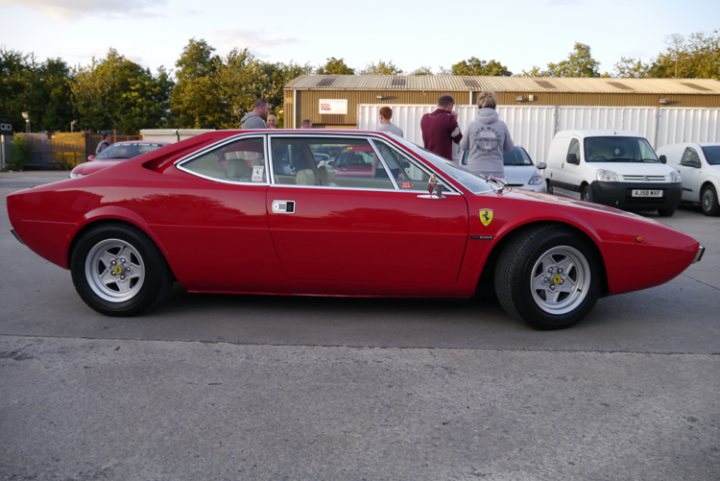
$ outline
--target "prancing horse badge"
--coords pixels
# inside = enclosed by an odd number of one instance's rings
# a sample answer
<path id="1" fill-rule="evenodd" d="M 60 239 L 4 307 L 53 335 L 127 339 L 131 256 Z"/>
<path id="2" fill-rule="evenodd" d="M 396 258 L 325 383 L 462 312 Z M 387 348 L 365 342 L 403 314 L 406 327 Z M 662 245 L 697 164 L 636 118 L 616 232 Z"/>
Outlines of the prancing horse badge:
<path id="1" fill-rule="evenodd" d="M 493 210 L 491 209 L 481 209 L 479 213 L 479 217 L 482 224 L 482 225 L 486 227 L 489 226 L 493 219 Z"/>

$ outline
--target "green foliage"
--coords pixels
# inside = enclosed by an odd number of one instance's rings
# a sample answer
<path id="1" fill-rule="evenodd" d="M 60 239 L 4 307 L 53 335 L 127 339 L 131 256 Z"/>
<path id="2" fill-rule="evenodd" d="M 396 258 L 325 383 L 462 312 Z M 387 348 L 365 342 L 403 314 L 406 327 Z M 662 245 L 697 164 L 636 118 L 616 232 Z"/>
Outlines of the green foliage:
<path id="1" fill-rule="evenodd" d="M 569 54 L 568 58 L 557 63 L 549 63 L 547 69 L 548 75 L 554 77 L 600 77 L 599 69 L 599 62 L 592 57 L 589 45 L 576 42 L 574 46 L 574 50 Z"/>
<path id="2" fill-rule="evenodd" d="M 79 117 L 79 126 L 84 129 L 95 130 L 115 130 L 129 134 L 136 133 L 143 127 L 162 125 L 167 119 L 169 90 L 172 84 L 167 73 L 161 68 L 156 78 L 146 69 L 122 56 L 111 48 L 106 58 L 100 61 L 94 60 L 90 67 L 78 69 L 70 83 L 72 94 Z"/>
<path id="3" fill-rule="evenodd" d="M 67 127 L 74 116 L 74 111 L 70 102 L 70 91 L 68 81 L 70 77 L 70 70 L 61 59 L 49 59 L 43 63 L 38 63 L 33 56 L 0 48 L 0 114 L 11 119 L 17 130 L 23 131 L 26 123 L 22 117 L 22 112 L 28 112 L 33 131 L 52 130 L 59 130 Z"/>
<path id="4" fill-rule="evenodd" d="M 316 73 L 320 75 L 351 75 L 356 74 L 354 70 L 346 65 L 343 58 L 339 59 L 334 57 L 329 57 L 325 65 L 318 68 Z"/>
<path id="5" fill-rule="evenodd" d="M 478 76 L 512 76 L 512 73 L 506 67 L 496 60 L 485 61 L 471 56 L 470 58 L 452 65 L 451 70 L 451 75 Z"/>
<path id="6" fill-rule="evenodd" d="M 7 169 L 13 171 L 22 171 L 24 167 L 32 162 L 33 151 L 32 146 L 28 139 L 22 134 L 14 135 L 10 155 L 7 164 Z"/>
<path id="7" fill-rule="evenodd" d="M 359 73 L 366 75 L 398 75 L 404 73 L 401 69 L 394 65 L 392 61 L 387 62 L 380 60 L 376 63 L 372 63 L 367 66 Z"/>
<path id="8" fill-rule="evenodd" d="M 692 34 L 687 39 L 680 35 L 674 35 L 669 38 L 669 45 L 667 49 L 656 57 L 648 69 L 648 76 L 662 78 L 711 78 L 720 80 L 720 29 L 716 29 L 711 36 L 701 32 Z"/>
<path id="9" fill-rule="evenodd" d="M 411 72 L 411 75 L 417 75 L 419 76 L 424 75 L 434 75 L 433 71 L 432 71 L 431 67 L 425 66 L 423 66 Z"/>
<path id="10" fill-rule="evenodd" d="M 621 57 L 621 60 L 615 64 L 615 77 L 624 78 L 648 78 L 650 66 L 642 62 L 640 59 L 628 57 Z"/>

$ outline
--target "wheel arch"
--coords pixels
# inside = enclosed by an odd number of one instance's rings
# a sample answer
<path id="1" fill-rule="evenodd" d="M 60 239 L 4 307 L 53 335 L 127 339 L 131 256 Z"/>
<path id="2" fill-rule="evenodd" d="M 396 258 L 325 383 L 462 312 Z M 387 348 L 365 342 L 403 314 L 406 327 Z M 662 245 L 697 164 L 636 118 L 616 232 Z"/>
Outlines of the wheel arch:
<path id="1" fill-rule="evenodd" d="M 147 228 L 146 224 L 137 222 L 125 217 L 96 216 L 91 218 L 78 229 L 71 237 L 70 242 L 66 251 L 66 259 L 67 265 L 70 265 L 73 252 L 79 240 L 88 232 L 99 227 L 110 226 L 120 226 L 129 227 L 137 231 L 148 238 L 155 246 L 158 250 L 174 278 L 176 278 L 166 252 L 162 245 L 154 235 L 151 230 Z"/>
<path id="2" fill-rule="evenodd" d="M 571 231 L 585 241 L 587 245 L 591 247 L 598 262 L 598 266 L 600 271 L 600 288 L 602 296 L 606 295 L 609 291 L 608 287 L 607 274 L 602 254 L 594 239 L 580 228 L 563 222 L 555 221 L 537 221 L 521 225 L 503 235 L 492 247 L 490 252 L 487 257 L 483 268 L 476 285 L 476 296 L 481 292 L 494 291 L 494 279 L 496 267 L 498 259 L 505 248 L 513 239 L 522 234 L 529 231 L 545 227 L 557 226 Z"/>

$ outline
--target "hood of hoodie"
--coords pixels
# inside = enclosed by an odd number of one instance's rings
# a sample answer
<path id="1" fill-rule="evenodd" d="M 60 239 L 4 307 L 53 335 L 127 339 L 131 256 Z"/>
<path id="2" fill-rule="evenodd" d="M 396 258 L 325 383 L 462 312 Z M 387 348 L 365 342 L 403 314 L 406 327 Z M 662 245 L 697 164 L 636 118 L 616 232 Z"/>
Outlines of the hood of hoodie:
<path id="1" fill-rule="evenodd" d="M 242 117 L 241 122 L 245 122 L 248 118 L 255 117 L 259 117 L 259 115 L 253 111 L 251 111 L 247 113 Z"/>
<path id="2" fill-rule="evenodd" d="M 498 121 L 499 119 L 497 112 L 493 109 L 489 108 L 483 108 L 479 110 L 478 116 L 478 120 L 485 124 L 490 124 Z"/>

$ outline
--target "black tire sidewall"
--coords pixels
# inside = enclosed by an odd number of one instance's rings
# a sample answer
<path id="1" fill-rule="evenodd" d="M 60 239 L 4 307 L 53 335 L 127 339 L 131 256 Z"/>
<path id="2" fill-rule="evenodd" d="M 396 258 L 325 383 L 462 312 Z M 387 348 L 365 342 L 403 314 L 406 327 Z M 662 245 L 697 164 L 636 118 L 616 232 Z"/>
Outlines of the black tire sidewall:
<path id="1" fill-rule="evenodd" d="M 587 315 L 596 303 L 600 292 L 600 270 L 596 253 L 586 240 L 562 227 L 548 227 L 525 233 L 506 248 L 500 258 L 497 273 L 499 277 L 504 278 L 500 283 L 511 286 L 510 292 L 498 293 L 498 298 L 503 306 L 510 312 L 535 328 L 545 330 L 561 329 L 574 325 Z M 540 308 L 533 299 L 530 281 L 533 267 L 539 258 L 549 250 L 559 246 L 569 246 L 580 252 L 585 258 L 589 267 L 590 284 L 586 295 L 582 302 L 569 313 L 558 315 L 549 313 Z M 495 288 L 500 290 L 501 286 Z"/>
<path id="2" fill-rule="evenodd" d="M 155 245 L 144 233 L 130 226 L 114 224 L 95 227 L 83 234 L 76 243 L 72 252 L 70 265 L 73 282 L 79 295 L 92 309 L 104 314 L 114 316 L 128 316 L 137 314 L 153 306 L 168 288 L 170 282 L 168 269 L 164 259 Z M 98 243 L 108 239 L 120 239 L 130 244 L 142 258 L 144 265 L 145 275 L 142 287 L 134 297 L 126 301 L 120 302 L 113 302 L 103 299 L 96 294 L 90 286 L 85 273 L 85 263 L 90 250 Z"/>
<path id="3" fill-rule="evenodd" d="M 713 186 L 708 186 L 703 188 L 701 192 L 700 201 L 701 210 L 704 215 L 711 216 L 716 215 L 720 212 L 719 200 L 717 194 L 717 192 Z M 704 199 L 707 193 L 708 191 L 712 197 L 712 201 L 708 210 L 705 204 Z"/>

